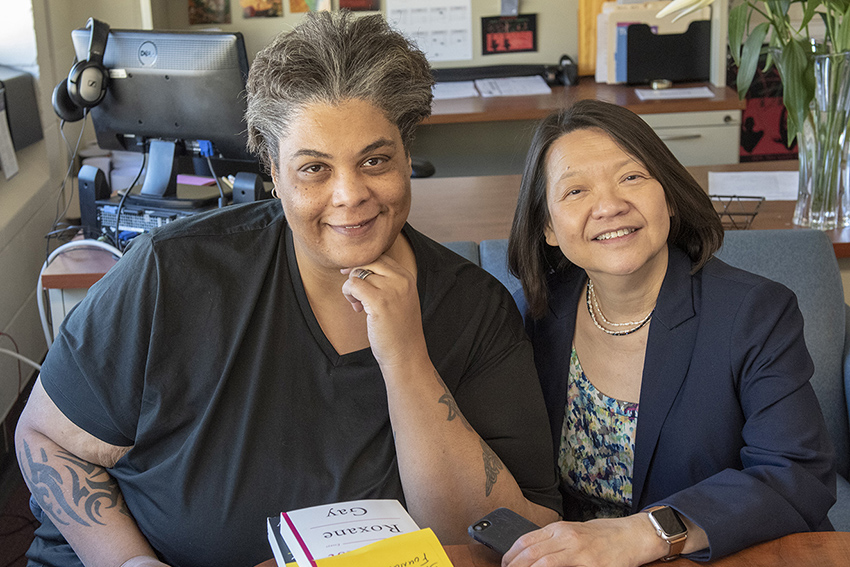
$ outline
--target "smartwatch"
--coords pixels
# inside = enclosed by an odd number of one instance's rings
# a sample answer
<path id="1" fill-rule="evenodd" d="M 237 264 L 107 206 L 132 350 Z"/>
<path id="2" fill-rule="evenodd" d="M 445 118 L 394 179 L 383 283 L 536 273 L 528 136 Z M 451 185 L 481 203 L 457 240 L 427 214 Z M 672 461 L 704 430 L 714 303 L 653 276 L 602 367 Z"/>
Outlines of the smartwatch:
<path id="1" fill-rule="evenodd" d="M 678 557 L 681 553 L 685 545 L 687 538 L 687 529 L 677 512 L 672 508 L 668 506 L 655 506 L 646 510 L 650 521 L 655 529 L 657 534 L 668 544 L 668 554 L 660 559 L 664 561 L 669 561 Z"/>

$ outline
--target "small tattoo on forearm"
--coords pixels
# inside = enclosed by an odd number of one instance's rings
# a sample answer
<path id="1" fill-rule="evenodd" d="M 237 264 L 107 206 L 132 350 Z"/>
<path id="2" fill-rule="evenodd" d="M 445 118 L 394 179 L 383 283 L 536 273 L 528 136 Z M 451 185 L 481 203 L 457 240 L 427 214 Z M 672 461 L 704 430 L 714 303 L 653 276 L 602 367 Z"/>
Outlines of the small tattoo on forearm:
<path id="1" fill-rule="evenodd" d="M 46 451 L 42 448 L 39 452 L 39 461 L 34 457 L 28 444 L 25 440 L 22 463 L 27 463 L 23 473 L 31 492 L 39 507 L 51 517 L 56 524 L 68 525 L 73 522 L 85 526 L 90 526 L 94 524 L 104 525 L 103 514 L 106 510 L 117 507 L 118 511 L 126 516 L 130 515 L 116 482 L 103 467 L 81 460 L 68 452 L 60 451 L 54 457 L 65 461 L 64 469 L 70 474 L 71 490 L 71 502 L 67 499 L 63 489 L 63 479 L 59 470 L 47 463 L 48 459 Z"/>
<path id="2" fill-rule="evenodd" d="M 437 372 L 435 370 L 435 376 L 442 385 L 446 392 L 439 398 L 438 402 L 446 405 L 448 409 L 447 421 L 452 421 L 459 417 L 461 422 L 468 431 L 475 431 L 463 416 L 459 409 L 455 400 Z"/>
<path id="3" fill-rule="evenodd" d="M 482 439 L 480 441 L 483 452 L 484 469 L 486 477 L 485 486 L 485 496 L 489 496 L 491 493 L 494 485 L 501 470 L 504 469 L 504 465 L 494 451 Z"/>

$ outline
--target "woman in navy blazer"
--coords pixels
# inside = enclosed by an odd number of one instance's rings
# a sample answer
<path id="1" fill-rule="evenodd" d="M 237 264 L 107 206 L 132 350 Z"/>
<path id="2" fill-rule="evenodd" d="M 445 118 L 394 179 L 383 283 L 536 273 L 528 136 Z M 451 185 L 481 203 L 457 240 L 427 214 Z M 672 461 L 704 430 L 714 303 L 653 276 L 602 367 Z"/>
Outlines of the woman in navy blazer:
<path id="1" fill-rule="evenodd" d="M 685 553 L 693 560 L 710 560 L 792 532 L 832 529 L 826 516 L 835 499 L 835 473 L 832 450 L 818 403 L 809 381 L 814 368 L 803 338 L 803 321 L 794 294 L 783 285 L 727 265 L 712 255 L 722 244 L 723 228 L 709 198 L 643 119 L 622 107 L 597 101 L 582 101 L 545 119 L 536 131 L 526 165 L 509 244 L 509 266 L 524 286 L 516 297 L 525 318 L 546 400 L 564 497 L 564 520 L 523 536 L 505 556 L 502 564 L 515 567 L 538 564 L 632 566 Z"/>

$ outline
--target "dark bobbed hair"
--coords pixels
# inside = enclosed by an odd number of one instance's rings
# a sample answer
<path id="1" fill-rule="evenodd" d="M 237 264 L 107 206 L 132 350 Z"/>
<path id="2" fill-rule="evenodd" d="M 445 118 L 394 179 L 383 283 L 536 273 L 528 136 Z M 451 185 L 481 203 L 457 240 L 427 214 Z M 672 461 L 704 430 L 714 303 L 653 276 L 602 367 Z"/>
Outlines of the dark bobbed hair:
<path id="1" fill-rule="evenodd" d="M 335 105 L 354 99 L 367 101 L 380 110 L 390 122 L 398 127 L 405 150 L 408 154 L 417 125 L 431 113 L 433 79 L 427 59 L 419 49 L 402 35 L 390 28 L 381 15 L 357 17 L 347 10 L 335 12 L 324 11 L 308 13 L 302 22 L 293 29 L 278 35 L 269 45 L 259 52 L 252 63 L 247 84 L 247 101 L 248 149 L 257 156 L 270 171 L 278 164 L 280 140 L 288 134 L 291 123 L 305 106 L 316 103 Z"/>
<path id="2" fill-rule="evenodd" d="M 698 271 L 722 245 L 724 229 L 709 197 L 648 124 L 632 112 L 620 106 L 595 100 L 582 100 L 543 119 L 536 129 L 526 161 L 508 245 L 508 268 L 521 282 L 531 317 L 542 318 L 548 302 L 547 275 L 551 270 L 564 270 L 570 263 L 559 248 L 550 246 L 545 241 L 544 230 L 550 220 L 546 196 L 546 161 L 550 147 L 559 137 L 577 130 L 598 129 L 609 135 L 620 148 L 645 166 L 652 177 L 661 184 L 672 216 L 668 242 L 686 252 L 694 264 L 693 272 Z"/>

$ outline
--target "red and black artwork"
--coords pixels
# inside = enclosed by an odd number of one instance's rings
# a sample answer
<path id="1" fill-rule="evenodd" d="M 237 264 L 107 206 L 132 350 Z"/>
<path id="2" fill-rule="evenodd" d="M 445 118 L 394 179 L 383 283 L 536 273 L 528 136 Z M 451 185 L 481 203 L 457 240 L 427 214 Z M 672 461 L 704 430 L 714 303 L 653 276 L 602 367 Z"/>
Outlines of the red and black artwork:
<path id="1" fill-rule="evenodd" d="M 764 65 L 762 61 L 746 97 L 746 107 L 742 114 L 739 157 L 741 162 L 796 159 L 797 155 L 796 141 L 791 141 L 790 148 L 788 143 L 787 112 L 782 101 L 782 84 L 775 66 L 766 72 L 762 71 Z M 729 85 L 735 88 L 734 80 Z"/>
<path id="2" fill-rule="evenodd" d="M 537 51 L 536 13 L 509 17 L 482 17 L 482 55 L 502 53 L 509 53 Z"/>

